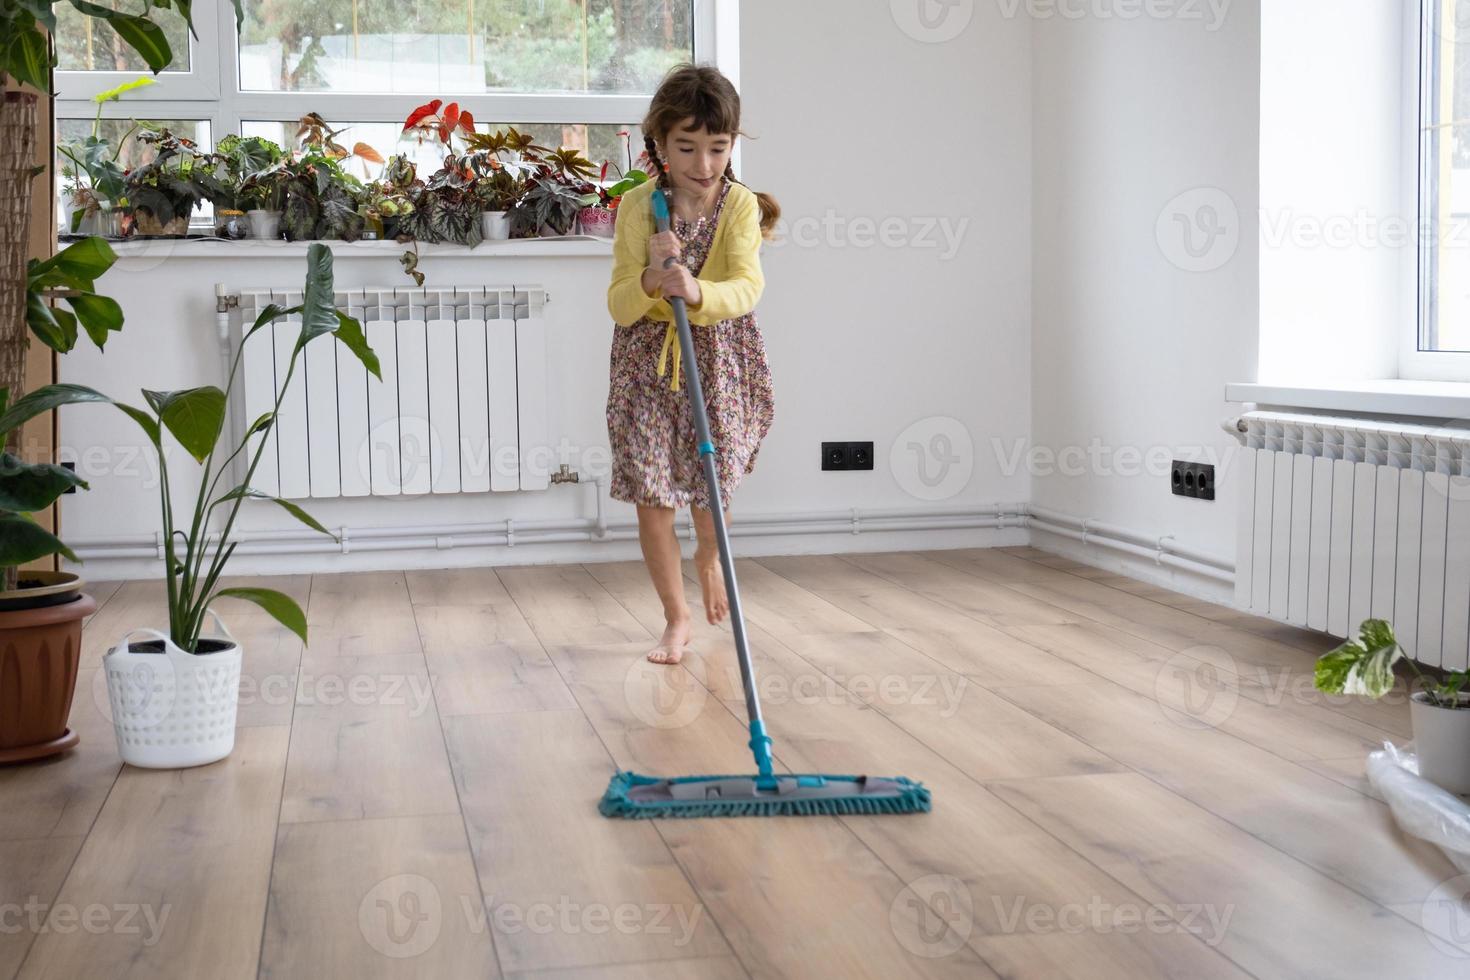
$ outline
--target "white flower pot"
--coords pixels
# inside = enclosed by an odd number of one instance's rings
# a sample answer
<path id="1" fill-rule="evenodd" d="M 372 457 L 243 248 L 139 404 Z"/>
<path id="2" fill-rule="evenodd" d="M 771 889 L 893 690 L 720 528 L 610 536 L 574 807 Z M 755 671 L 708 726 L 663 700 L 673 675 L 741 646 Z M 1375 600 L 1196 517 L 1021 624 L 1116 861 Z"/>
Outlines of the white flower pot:
<path id="1" fill-rule="evenodd" d="M 487 240 L 507 240 L 510 236 L 509 213 L 502 211 L 487 211 L 482 213 L 482 223 L 483 237 Z"/>
<path id="2" fill-rule="evenodd" d="M 250 210 L 247 214 L 252 239 L 273 240 L 280 238 L 280 226 L 283 215 L 282 211 Z"/>
<path id="3" fill-rule="evenodd" d="M 214 648 L 211 653 L 189 654 L 172 643 L 167 634 L 148 628 L 130 630 L 105 656 L 103 661 L 118 750 L 123 762 L 143 768 L 181 768 L 207 764 L 225 758 L 233 751 L 243 650 L 212 610 L 208 611 L 223 635 L 199 640 L 201 647 Z M 132 642 L 133 635 L 150 636 L 150 640 Z"/>
<path id="4" fill-rule="evenodd" d="M 1461 795 L 1470 795 L 1470 700 L 1462 699 L 1460 708 L 1439 707 L 1429 702 L 1421 691 L 1411 698 L 1411 718 L 1420 776 L 1450 792 Z"/>

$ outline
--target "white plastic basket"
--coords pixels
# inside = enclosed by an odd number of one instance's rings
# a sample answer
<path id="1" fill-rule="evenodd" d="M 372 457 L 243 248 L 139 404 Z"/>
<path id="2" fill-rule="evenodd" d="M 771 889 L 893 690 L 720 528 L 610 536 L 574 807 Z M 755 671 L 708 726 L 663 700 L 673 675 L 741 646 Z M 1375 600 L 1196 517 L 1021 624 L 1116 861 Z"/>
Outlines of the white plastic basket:
<path id="1" fill-rule="evenodd" d="M 173 644 L 168 635 L 150 627 L 131 630 L 105 655 L 103 662 L 118 751 L 124 763 L 147 768 L 180 768 L 206 764 L 225 758 L 233 750 L 243 650 L 213 610 L 207 610 L 222 635 L 208 638 L 230 643 L 229 648 L 210 654 L 189 654 Z M 136 636 L 162 641 L 162 652 L 131 651 L 130 644 Z"/>

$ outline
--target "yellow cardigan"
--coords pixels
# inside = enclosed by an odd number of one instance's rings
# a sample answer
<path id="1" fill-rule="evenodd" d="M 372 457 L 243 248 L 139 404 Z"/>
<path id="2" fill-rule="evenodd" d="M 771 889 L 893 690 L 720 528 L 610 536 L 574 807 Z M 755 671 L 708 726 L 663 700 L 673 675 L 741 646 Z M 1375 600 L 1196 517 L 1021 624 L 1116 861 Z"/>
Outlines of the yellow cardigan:
<path id="1" fill-rule="evenodd" d="M 764 279 L 759 260 L 761 240 L 759 203 L 754 193 L 742 184 L 731 181 L 708 256 L 697 279 L 703 296 L 699 306 L 686 304 L 690 325 L 712 325 L 753 311 L 764 289 Z M 648 263 L 648 240 L 656 231 L 651 198 L 657 182 L 649 181 L 623 194 L 618 207 L 613 246 L 613 268 L 608 294 L 608 310 L 618 325 L 630 326 L 645 316 L 668 325 L 656 372 L 662 377 L 670 350 L 674 361 L 671 388 L 680 388 L 681 358 L 672 308 L 663 297 L 645 294 L 640 278 Z"/>

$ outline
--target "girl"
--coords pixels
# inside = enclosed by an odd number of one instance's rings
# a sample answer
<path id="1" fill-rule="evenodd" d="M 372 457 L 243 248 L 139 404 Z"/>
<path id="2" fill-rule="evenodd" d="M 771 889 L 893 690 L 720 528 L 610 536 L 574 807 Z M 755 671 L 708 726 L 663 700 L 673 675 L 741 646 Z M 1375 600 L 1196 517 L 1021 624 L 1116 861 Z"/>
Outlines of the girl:
<path id="1" fill-rule="evenodd" d="M 732 493 L 755 464 L 760 443 L 773 423 L 773 389 L 764 344 L 752 311 L 764 288 L 758 248 L 780 215 L 771 197 L 751 191 L 736 179 L 729 160 L 740 127 L 740 99 L 732 84 L 714 68 L 681 64 L 664 77 L 642 125 L 647 151 L 657 178 L 623 194 L 617 213 L 608 306 L 615 323 L 606 414 L 612 458 L 610 496 L 637 505 L 642 552 L 664 610 L 667 628 L 647 658 L 654 663 L 677 664 L 685 651 L 691 632 L 681 576 L 681 552 L 673 528 L 676 508 L 692 504 L 698 538 L 695 560 L 709 624 L 718 624 L 729 613 L 708 493 L 696 444 L 691 407 L 682 384 L 682 358 L 669 297 L 685 298 L 704 395 L 726 521 Z M 668 192 L 672 231 L 657 234 L 651 206 L 654 188 Z M 679 260 L 665 270 L 667 257 Z"/>

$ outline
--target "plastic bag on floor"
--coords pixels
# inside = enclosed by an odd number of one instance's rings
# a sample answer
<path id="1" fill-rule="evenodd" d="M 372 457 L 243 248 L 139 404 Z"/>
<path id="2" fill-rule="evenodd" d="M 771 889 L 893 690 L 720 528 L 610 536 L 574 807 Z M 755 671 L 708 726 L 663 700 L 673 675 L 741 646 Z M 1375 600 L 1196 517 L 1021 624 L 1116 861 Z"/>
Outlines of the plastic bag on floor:
<path id="1" fill-rule="evenodd" d="M 1462 873 L 1470 873 L 1470 803 L 1422 778 L 1418 773 L 1418 762 L 1411 742 L 1402 748 L 1386 742 L 1383 749 L 1370 752 L 1366 764 L 1367 777 L 1390 807 L 1398 824 L 1405 832 L 1428 841 L 1439 847 Z"/>

